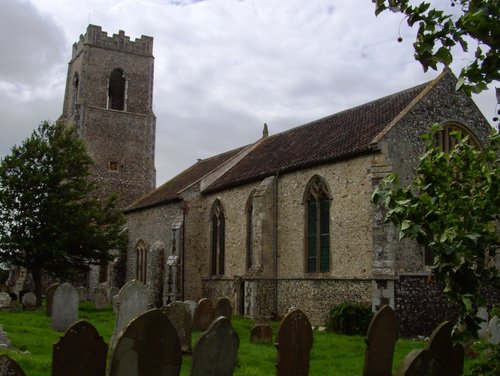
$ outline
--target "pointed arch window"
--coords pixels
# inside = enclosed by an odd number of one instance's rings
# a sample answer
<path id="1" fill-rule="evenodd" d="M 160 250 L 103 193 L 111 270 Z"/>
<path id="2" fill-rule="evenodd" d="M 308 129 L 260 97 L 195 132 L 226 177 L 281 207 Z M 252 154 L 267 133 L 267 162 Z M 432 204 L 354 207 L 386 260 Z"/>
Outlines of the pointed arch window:
<path id="1" fill-rule="evenodd" d="M 223 208 L 219 200 L 217 199 L 212 206 L 211 215 L 211 245 L 210 249 L 211 257 L 211 275 L 224 275 L 225 253 L 225 217 Z"/>
<path id="2" fill-rule="evenodd" d="M 255 190 L 253 190 L 250 195 L 247 201 L 246 208 L 245 213 L 246 211 L 246 269 L 248 270 L 252 267 L 253 261 L 253 240 L 254 236 L 253 227 L 253 216 L 254 210 L 253 201 Z"/>
<path id="3" fill-rule="evenodd" d="M 146 283 L 147 263 L 147 250 L 145 242 L 143 240 L 139 240 L 136 245 L 136 279 L 143 283 Z"/>
<path id="4" fill-rule="evenodd" d="M 330 203 L 331 201 L 328 187 L 324 179 L 317 175 L 311 178 L 306 188 L 304 196 L 305 216 L 305 268 L 307 273 L 327 273 L 330 269 Z"/>
<path id="5" fill-rule="evenodd" d="M 479 148 L 480 144 L 477 138 L 469 131 L 463 126 L 455 122 L 444 123 L 442 129 L 434 133 L 434 146 L 440 148 L 444 152 L 448 153 L 458 144 L 459 140 L 453 134 L 453 132 L 457 132 L 461 133 L 463 139 L 468 135 L 468 140 L 474 147 Z"/>
<path id="6" fill-rule="evenodd" d="M 115 68 L 111 73 L 109 77 L 108 86 L 108 109 L 124 111 L 126 110 L 126 100 L 127 82 L 123 70 L 119 68 Z"/>

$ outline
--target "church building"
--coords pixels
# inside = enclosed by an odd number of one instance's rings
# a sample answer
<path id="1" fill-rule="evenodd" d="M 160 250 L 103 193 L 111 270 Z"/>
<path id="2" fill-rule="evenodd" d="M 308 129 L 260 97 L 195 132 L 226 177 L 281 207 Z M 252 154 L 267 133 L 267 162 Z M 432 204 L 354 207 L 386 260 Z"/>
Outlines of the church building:
<path id="1" fill-rule="evenodd" d="M 144 36 L 132 43 L 123 33 L 110 37 L 91 24 L 76 46 L 69 71 L 63 118 L 75 122 L 96 161 L 96 176 L 113 189 L 121 186 L 129 238 L 126 266 L 126 280 L 138 279 L 147 285 L 153 303 L 160 306 L 176 300 L 229 297 L 238 315 L 261 318 L 279 318 L 292 306 L 303 310 L 314 325 L 324 325 L 333 306 L 348 301 L 368 303 L 375 309 L 388 303 L 398 311 L 404 333 L 426 333 L 445 318 L 450 308 L 431 275 L 429 266 L 432 261 L 421 247 L 410 241 L 398 241 L 398 231 L 394 226 L 384 223 L 384 214 L 371 203 L 371 194 L 388 172 L 397 172 L 405 185 L 413 176 L 424 147 L 420 137 L 435 122 L 445 127 L 436 140 L 445 151 L 451 147 L 450 130 L 457 129 L 468 135 L 479 146 L 485 143 L 491 129 L 473 101 L 463 93 L 455 91 L 456 77 L 447 69 L 434 80 L 271 136 L 265 125 L 262 137 L 250 144 L 197 162 L 154 190 L 154 153 L 155 119 L 151 109 L 153 64 L 152 39 Z"/>

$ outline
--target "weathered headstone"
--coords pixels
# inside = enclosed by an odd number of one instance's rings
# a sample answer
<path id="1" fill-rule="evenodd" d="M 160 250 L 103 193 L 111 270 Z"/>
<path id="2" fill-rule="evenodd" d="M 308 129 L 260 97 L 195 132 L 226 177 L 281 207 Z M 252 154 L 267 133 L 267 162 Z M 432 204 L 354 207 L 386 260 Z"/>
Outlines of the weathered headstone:
<path id="1" fill-rule="evenodd" d="M 214 310 L 214 318 L 216 318 L 222 316 L 226 317 L 231 320 L 233 309 L 230 300 L 226 297 L 224 297 L 217 300 Z"/>
<path id="2" fill-rule="evenodd" d="M 36 295 L 35 294 L 31 292 L 28 292 L 23 295 L 22 300 L 23 309 L 32 310 L 30 309 L 35 309 L 37 301 Z"/>
<path id="3" fill-rule="evenodd" d="M 0 355 L 0 375 L 3 376 L 25 376 L 24 372 L 15 360 L 6 355 Z"/>
<path id="4" fill-rule="evenodd" d="M 88 296 L 88 291 L 86 287 L 85 286 L 81 286 L 76 289 L 79 296 L 79 302 L 83 302 L 87 300 Z"/>
<path id="5" fill-rule="evenodd" d="M 108 300 L 106 292 L 101 290 L 99 290 L 94 293 L 93 297 L 93 301 L 94 307 L 98 310 L 104 309 L 107 305 L 108 304 Z"/>
<path id="6" fill-rule="evenodd" d="M 179 337 L 182 351 L 188 353 L 192 350 L 191 346 L 192 326 L 191 316 L 188 306 L 183 302 L 177 301 L 171 303 L 166 307 L 163 308 L 162 311 L 168 318 L 176 330 Z"/>
<path id="7" fill-rule="evenodd" d="M 273 331 L 270 325 L 259 324 L 252 327 L 250 334 L 250 342 L 253 343 L 261 343 L 272 344 L 273 342 Z"/>
<path id="8" fill-rule="evenodd" d="M 82 320 L 73 324 L 53 347 L 52 370 L 52 376 L 104 376 L 106 369 L 107 346 L 93 325 L 88 322 Z"/>
<path id="9" fill-rule="evenodd" d="M 209 299 L 202 298 L 198 303 L 195 309 L 193 317 L 193 330 L 200 330 L 204 331 L 209 327 L 213 320 L 213 314 L 214 314 L 212 305 Z"/>
<path id="10" fill-rule="evenodd" d="M 498 316 L 493 316 L 490 321 L 489 324 L 489 330 L 488 328 L 489 334 L 489 338 L 488 340 L 490 344 L 497 345 L 500 343 L 500 324 Z"/>
<path id="11" fill-rule="evenodd" d="M 425 349 L 414 350 L 408 354 L 399 366 L 396 375 L 399 376 L 418 376 L 422 375 L 431 376 L 456 376 L 461 375 L 463 371 L 464 353 L 463 346 L 458 344 L 453 346 L 451 339 L 452 324 L 448 322 L 444 322 L 435 329 Z"/>
<path id="12" fill-rule="evenodd" d="M 180 344 L 178 336 L 173 326 L 165 315 L 159 309 L 153 309 L 142 314 L 131 321 L 120 335 L 112 352 L 110 364 L 109 376 L 150 376 L 154 375 L 169 376 L 176 376 L 180 374 L 182 356 Z"/>
<path id="13" fill-rule="evenodd" d="M 112 302 L 112 298 L 117 295 L 119 294 L 120 289 L 116 287 L 112 287 L 108 289 L 107 293 L 107 297 L 109 302 Z"/>
<path id="14" fill-rule="evenodd" d="M 59 283 L 53 283 L 47 288 L 46 293 L 46 310 L 47 316 L 51 316 L 52 311 L 53 301 L 54 294 L 59 285 Z"/>
<path id="15" fill-rule="evenodd" d="M 113 296 L 111 300 L 112 308 L 114 313 L 117 314 L 118 312 L 120 303 L 119 302 L 119 296 L 118 294 L 114 296 Z"/>
<path id="16" fill-rule="evenodd" d="M 149 301 L 146 287 L 140 281 L 132 280 L 125 284 L 120 291 L 118 296 L 119 306 L 115 324 L 115 328 L 111 342 L 111 347 L 113 347 L 116 339 L 117 339 L 120 333 L 130 321 L 148 310 Z"/>
<path id="17" fill-rule="evenodd" d="M 386 305 L 379 309 L 372 319 L 365 338 L 366 346 L 364 362 L 364 368 L 363 375 L 368 376 L 392 376 L 392 364 L 395 345 L 399 337 L 398 323 L 394 312 L 390 306 Z"/>
<path id="18" fill-rule="evenodd" d="M 311 324 L 306 315 L 300 309 L 295 309 L 288 312 L 283 319 L 278 330 L 276 347 L 278 351 L 277 353 L 276 376 L 307 376 L 309 372 L 309 365 L 310 353 L 313 343 L 313 336 Z"/>
<path id="19" fill-rule="evenodd" d="M 239 338 L 229 319 L 225 317 L 218 317 L 210 326 L 207 331 L 200 336 L 194 348 L 192 360 L 189 372 L 189 376 L 232 376 L 236 363 L 239 344 Z"/>
<path id="20" fill-rule="evenodd" d="M 71 284 L 67 282 L 60 285 L 56 290 L 53 297 L 52 314 L 52 328 L 57 331 L 66 331 L 72 324 L 78 320 L 78 311 L 79 299 L 77 291 Z"/>
<path id="21" fill-rule="evenodd" d="M 0 292 L 0 308 L 10 308 L 12 300 L 10 296 L 7 292 Z"/>
<path id="22" fill-rule="evenodd" d="M 7 333 L 3 330 L 3 326 L 1 324 L 0 326 L 0 348 L 7 348 L 11 346 L 11 342 L 7 335 Z"/>
<path id="23" fill-rule="evenodd" d="M 192 320 L 194 316 L 194 312 L 196 308 L 197 304 L 195 301 L 191 300 L 185 300 L 184 302 L 187 306 L 189 309 L 191 316 Z"/>

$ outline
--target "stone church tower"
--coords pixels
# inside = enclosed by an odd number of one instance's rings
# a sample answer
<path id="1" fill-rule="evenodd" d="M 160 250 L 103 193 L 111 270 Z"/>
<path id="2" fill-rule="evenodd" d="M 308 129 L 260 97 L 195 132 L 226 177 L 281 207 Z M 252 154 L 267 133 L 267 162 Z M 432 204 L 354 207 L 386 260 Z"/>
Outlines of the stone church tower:
<path id="1" fill-rule="evenodd" d="M 155 139 L 155 116 L 152 109 L 154 58 L 152 54 L 153 37 L 143 36 L 133 41 L 122 31 L 110 37 L 99 26 L 89 25 L 86 32 L 73 46 L 72 57 L 69 63 L 63 110 L 60 120 L 75 126 L 80 137 L 85 141 L 89 153 L 95 163 L 91 171 L 98 186 L 101 197 L 106 197 L 113 192 L 119 193 L 119 208 L 124 208 L 155 187 L 156 172 L 154 165 Z"/>

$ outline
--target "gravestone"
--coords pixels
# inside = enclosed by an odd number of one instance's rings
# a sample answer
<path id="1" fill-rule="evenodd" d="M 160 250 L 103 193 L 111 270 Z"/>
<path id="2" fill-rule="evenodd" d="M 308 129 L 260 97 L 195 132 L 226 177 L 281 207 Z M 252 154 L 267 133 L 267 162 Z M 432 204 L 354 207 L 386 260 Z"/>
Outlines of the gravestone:
<path id="1" fill-rule="evenodd" d="M 168 376 L 176 376 L 180 374 L 182 356 L 179 338 L 175 329 L 166 316 L 159 309 L 152 309 L 142 314 L 131 321 L 126 327 L 118 338 L 111 355 L 109 376 L 151 376 L 155 375 Z"/>
<path id="2" fill-rule="evenodd" d="M 46 310 L 47 316 L 51 316 L 53 301 L 54 294 L 59 285 L 59 283 L 53 283 L 47 288 L 46 293 Z"/>
<path id="3" fill-rule="evenodd" d="M 197 304 L 195 301 L 191 300 L 185 300 L 184 302 L 187 306 L 190 312 L 191 316 L 192 320 L 194 316 L 194 312 L 196 308 Z"/>
<path id="4" fill-rule="evenodd" d="M 253 343 L 261 343 L 272 344 L 273 340 L 273 331 L 271 326 L 270 325 L 266 325 L 260 324 L 261 325 L 256 325 L 251 329 L 250 336 L 250 342 Z"/>
<path id="5" fill-rule="evenodd" d="M 107 346 L 93 325 L 88 322 L 82 320 L 73 324 L 53 347 L 52 370 L 52 376 L 104 376 L 106 369 Z"/>
<path id="6" fill-rule="evenodd" d="M 101 310 L 105 308 L 107 306 L 108 302 L 107 294 L 105 291 L 101 290 L 96 290 L 93 296 L 93 302 L 94 306 L 97 310 Z"/>
<path id="7" fill-rule="evenodd" d="M 22 300 L 23 309 L 30 310 L 31 310 L 35 309 L 37 301 L 36 295 L 35 294 L 31 292 L 28 292 L 23 295 Z"/>
<path id="8" fill-rule="evenodd" d="M 60 285 L 56 290 L 53 297 L 52 312 L 52 328 L 57 331 L 66 331 L 72 324 L 78 320 L 78 313 L 79 299 L 77 291 L 71 284 L 66 282 Z"/>
<path id="9" fill-rule="evenodd" d="M 313 336 L 311 324 L 306 315 L 300 309 L 293 309 L 286 314 L 281 323 L 278 332 L 276 345 L 277 353 L 276 376 L 307 376 L 309 372 L 309 365 L 310 353 L 313 343 Z"/>
<path id="10" fill-rule="evenodd" d="M 227 317 L 225 318 L 231 319 L 233 309 L 230 300 L 226 297 L 224 297 L 217 300 L 214 310 L 214 318 L 216 318 L 222 316 Z"/>
<path id="11" fill-rule="evenodd" d="M 3 330 L 3 326 L 1 324 L 0 326 L 0 348 L 6 348 L 11 347 L 11 342 L 7 335 L 7 333 Z"/>
<path id="12" fill-rule="evenodd" d="M 108 289 L 107 293 L 107 297 L 109 302 L 112 302 L 113 297 L 119 294 L 120 289 L 116 287 L 112 287 Z"/>
<path id="13" fill-rule="evenodd" d="M 392 364 L 395 345 L 399 337 L 398 323 L 394 312 L 390 306 L 386 305 L 379 309 L 370 322 L 365 339 L 366 346 L 364 362 L 364 368 L 363 375 L 368 376 L 392 376 Z"/>
<path id="14" fill-rule="evenodd" d="M 148 310 L 148 306 L 149 302 L 148 295 L 146 288 L 142 283 L 136 280 L 133 280 L 128 282 L 123 286 L 118 295 L 119 306 L 115 324 L 115 328 L 111 342 L 111 347 L 113 347 L 120 333 L 130 321 Z"/>
<path id="15" fill-rule="evenodd" d="M 489 324 L 489 330 L 488 328 L 489 334 L 489 338 L 488 340 L 490 344 L 494 345 L 498 345 L 500 342 L 500 324 L 498 316 L 493 316 L 490 321 Z"/>
<path id="16" fill-rule="evenodd" d="M 111 300 L 112 308 L 115 315 L 118 313 L 120 303 L 119 302 L 119 296 L 118 294 L 114 296 L 113 296 Z"/>
<path id="17" fill-rule="evenodd" d="M 239 338 L 229 319 L 225 317 L 218 317 L 210 326 L 207 331 L 200 336 L 194 348 L 193 355 L 189 372 L 190 376 L 232 376 L 236 364 L 239 345 Z"/>
<path id="18" fill-rule="evenodd" d="M 86 287 L 85 286 L 81 286 L 76 289 L 79 296 L 79 302 L 83 302 L 87 300 L 88 291 Z"/>
<path id="19" fill-rule="evenodd" d="M 180 301 L 170 303 L 167 307 L 163 307 L 162 311 L 168 318 L 176 330 L 179 337 L 182 351 L 188 353 L 192 350 L 191 346 L 192 326 L 191 315 L 189 309 L 185 303 Z"/>
<path id="20" fill-rule="evenodd" d="M 6 355 L 0 355 L 0 375 L 3 376 L 25 376 L 24 372 L 15 360 Z"/>
<path id="21" fill-rule="evenodd" d="M 396 376 L 418 376 L 422 375 L 437 376 L 457 376 L 463 374 L 464 352 L 463 346 L 459 344 L 453 345 L 451 338 L 451 333 L 454 326 L 449 322 L 444 322 L 435 329 L 425 349 L 413 350 L 401 363 L 398 368 Z"/>
<path id="22" fill-rule="evenodd" d="M 193 330 L 199 330 L 203 331 L 208 329 L 213 320 L 213 314 L 214 314 L 213 310 L 212 305 L 209 299 L 202 298 L 198 303 L 194 311 L 193 318 Z"/>
<path id="23" fill-rule="evenodd" d="M 10 295 L 6 292 L 0 292 L 0 308 L 10 308 L 12 300 Z"/>

